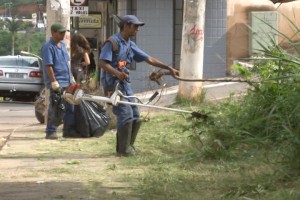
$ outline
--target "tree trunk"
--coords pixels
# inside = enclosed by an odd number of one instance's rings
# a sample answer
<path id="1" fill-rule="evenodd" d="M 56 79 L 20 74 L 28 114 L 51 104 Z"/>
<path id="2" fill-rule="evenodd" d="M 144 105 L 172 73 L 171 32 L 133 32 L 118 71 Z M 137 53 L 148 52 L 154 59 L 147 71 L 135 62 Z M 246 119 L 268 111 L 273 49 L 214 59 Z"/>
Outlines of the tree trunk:
<path id="1" fill-rule="evenodd" d="M 181 77 L 189 79 L 202 79 L 203 75 L 203 64 L 204 42 L 205 12 L 206 0 L 185 0 L 184 3 L 183 24 L 182 37 L 181 53 L 180 74 Z M 202 89 L 202 82 L 186 82 L 180 81 L 178 94 L 181 98 L 199 101 Z"/>
<path id="2" fill-rule="evenodd" d="M 12 47 L 12 53 L 11 51 L 12 56 L 14 56 L 14 52 L 15 40 L 15 33 L 12 33 L 12 44 L 11 49 Z"/>

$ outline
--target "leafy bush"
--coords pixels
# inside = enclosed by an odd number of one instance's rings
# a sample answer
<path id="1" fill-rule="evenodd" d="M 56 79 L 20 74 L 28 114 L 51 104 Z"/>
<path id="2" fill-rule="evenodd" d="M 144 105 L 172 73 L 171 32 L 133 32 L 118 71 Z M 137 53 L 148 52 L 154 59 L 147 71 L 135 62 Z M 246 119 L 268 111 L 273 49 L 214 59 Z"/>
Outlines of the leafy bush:
<path id="1" fill-rule="evenodd" d="M 45 42 L 46 34 L 45 32 L 35 32 L 33 33 L 26 34 L 22 33 L 19 33 L 17 43 L 18 41 L 18 46 L 16 50 L 16 52 L 25 51 L 27 51 L 36 55 L 39 55 L 40 57 L 40 50 L 44 42 Z"/>
<path id="2" fill-rule="evenodd" d="M 273 35 L 269 38 L 273 46 L 265 46 L 261 43 L 262 49 L 260 57 L 254 59 L 254 67 L 250 69 L 241 68 L 239 71 L 245 76 L 251 80 L 257 79 L 260 81 L 252 83 L 252 87 L 244 97 L 238 101 L 231 99 L 218 105 L 207 108 L 211 114 L 210 118 L 206 122 L 201 121 L 197 122 L 193 128 L 196 132 L 192 136 L 194 142 L 201 148 L 201 155 L 207 158 L 216 159 L 222 159 L 240 156 L 254 150 L 261 151 L 262 149 L 267 150 L 267 157 L 278 164 L 283 164 L 286 170 L 289 174 L 300 175 L 300 104 L 300 58 L 299 43 L 293 41 L 277 30 L 275 30 L 279 37 L 287 39 L 289 46 L 284 48 L 274 42 Z M 290 19 L 288 21 L 298 34 L 300 29 Z"/>
<path id="3" fill-rule="evenodd" d="M 11 36 L 9 32 L 4 30 L 0 30 L 0 36 L 1 34 L 0 41 L 0 56 L 5 55 L 10 55 L 11 51 Z"/>

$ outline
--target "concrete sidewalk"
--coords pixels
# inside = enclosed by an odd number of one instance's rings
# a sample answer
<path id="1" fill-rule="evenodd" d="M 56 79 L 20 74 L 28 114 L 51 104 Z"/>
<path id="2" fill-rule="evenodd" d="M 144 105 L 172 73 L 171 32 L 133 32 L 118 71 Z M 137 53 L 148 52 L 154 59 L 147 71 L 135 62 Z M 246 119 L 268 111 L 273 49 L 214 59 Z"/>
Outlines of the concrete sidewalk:
<path id="1" fill-rule="evenodd" d="M 249 86 L 247 83 L 229 82 L 223 82 L 219 83 L 207 83 L 203 85 L 203 89 L 202 92 L 205 96 L 205 100 L 210 101 L 216 101 L 221 100 L 228 97 L 233 94 L 235 95 L 239 95 L 245 92 Z M 156 105 L 161 106 L 167 106 L 173 104 L 175 101 L 176 96 L 178 92 L 178 86 L 174 86 L 172 87 L 168 87 L 163 93 Z M 148 92 L 139 93 L 135 96 L 146 101 L 152 96 L 153 92 L 154 91 L 146 91 Z"/>

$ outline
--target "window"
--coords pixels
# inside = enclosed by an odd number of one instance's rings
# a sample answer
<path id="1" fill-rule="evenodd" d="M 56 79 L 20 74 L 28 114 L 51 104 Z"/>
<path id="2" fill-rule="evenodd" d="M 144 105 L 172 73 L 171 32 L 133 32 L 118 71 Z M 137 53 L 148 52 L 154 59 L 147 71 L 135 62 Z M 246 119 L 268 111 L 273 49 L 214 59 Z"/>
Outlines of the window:
<path id="1" fill-rule="evenodd" d="M 37 58 L 31 57 L 21 57 L 15 56 L 17 57 L 9 57 L 1 58 L 0 61 L 0 66 L 11 67 L 18 67 L 16 66 L 23 67 L 23 66 L 30 67 L 39 67 L 39 62 Z"/>

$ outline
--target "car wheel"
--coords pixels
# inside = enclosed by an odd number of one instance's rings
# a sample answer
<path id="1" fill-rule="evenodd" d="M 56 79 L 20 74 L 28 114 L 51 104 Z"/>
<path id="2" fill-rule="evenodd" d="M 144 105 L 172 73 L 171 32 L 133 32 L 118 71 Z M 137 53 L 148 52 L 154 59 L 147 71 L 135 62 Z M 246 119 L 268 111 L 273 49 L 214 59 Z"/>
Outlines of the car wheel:
<path id="1" fill-rule="evenodd" d="M 41 113 L 37 111 L 35 111 L 35 115 L 37 120 L 42 124 L 44 123 L 44 115 Z"/>

